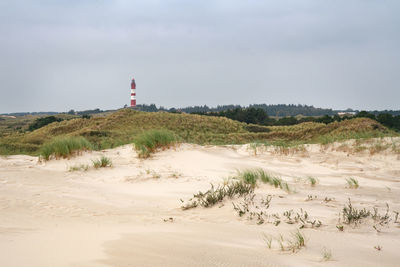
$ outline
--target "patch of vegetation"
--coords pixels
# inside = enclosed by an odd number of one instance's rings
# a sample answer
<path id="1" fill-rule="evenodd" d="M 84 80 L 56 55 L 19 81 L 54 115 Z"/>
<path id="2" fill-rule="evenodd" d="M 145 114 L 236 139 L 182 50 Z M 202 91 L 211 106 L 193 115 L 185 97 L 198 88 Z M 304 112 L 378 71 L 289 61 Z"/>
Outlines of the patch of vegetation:
<path id="1" fill-rule="evenodd" d="M 282 235 L 281 234 L 276 237 L 272 237 L 274 236 L 264 234 L 263 238 L 266 243 L 268 248 L 271 249 L 273 248 L 273 244 L 276 243 L 278 244 L 278 248 L 282 251 L 291 251 L 292 253 L 296 253 L 306 245 L 306 239 L 304 234 L 299 231 L 298 231 L 291 233 L 291 238 L 286 238 Z"/>
<path id="2" fill-rule="evenodd" d="M 149 130 L 136 137 L 134 141 L 134 147 L 138 153 L 139 157 L 144 158 L 148 157 L 158 149 L 166 149 L 176 144 L 177 139 L 173 132 L 166 130 Z"/>
<path id="3" fill-rule="evenodd" d="M 302 209 L 300 209 L 300 211 L 296 213 L 293 212 L 293 210 L 289 210 L 284 212 L 283 215 L 285 223 L 290 224 L 300 224 L 299 229 L 311 227 L 309 228 L 319 228 L 322 224 L 323 223 L 319 220 L 311 219 L 308 214 L 307 212 Z"/>
<path id="4" fill-rule="evenodd" d="M 48 160 L 52 157 L 55 157 L 56 159 L 63 158 L 67 158 L 79 153 L 83 151 L 91 150 L 93 147 L 91 143 L 83 137 L 58 137 L 43 145 L 40 150 L 40 155 L 44 160 Z"/>
<path id="5" fill-rule="evenodd" d="M 395 215 L 394 221 L 390 214 L 389 204 L 386 204 L 386 209 L 383 214 L 379 214 L 378 209 L 374 207 L 372 212 L 366 208 L 360 209 L 354 208 L 349 198 L 349 204 L 345 205 L 342 211 L 342 215 L 341 220 L 342 218 L 344 224 L 356 226 L 367 220 L 371 223 L 373 228 L 378 232 L 381 232 L 382 227 L 388 226 L 391 221 L 397 222 L 398 212 L 393 212 Z M 345 228 L 341 225 L 340 225 L 336 227 L 341 231 Z"/>
<path id="6" fill-rule="evenodd" d="M 312 187 L 313 187 L 318 183 L 318 179 L 314 178 L 316 177 L 309 176 L 308 178 L 307 176 L 307 180 Z"/>
<path id="7" fill-rule="evenodd" d="M 140 135 L 149 130 L 165 129 L 173 133 L 178 141 L 200 144 L 229 144 L 262 143 L 268 145 L 275 145 L 278 153 L 285 154 L 304 150 L 304 143 L 327 143 L 354 138 L 367 138 L 398 135 L 377 122 L 367 118 L 359 118 L 338 122 L 333 122 L 328 124 L 312 122 L 306 122 L 291 126 L 258 126 L 263 129 L 255 130 L 248 129 L 248 124 L 223 117 L 204 116 L 192 114 L 157 112 L 142 112 L 129 109 L 123 109 L 115 112 L 104 113 L 88 118 L 80 118 L 76 115 L 66 115 L 69 119 L 56 123 L 52 123 L 31 132 L 23 132 L 24 128 L 17 130 L 18 124 L 5 124 L 4 130 L 7 134 L 0 138 L 0 154 L 15 154 L 20 153 L 37 155 L 43 143 L 56 137 L 65 136 L 80 136 L 84 137 L 93 144 L 94 149 L 106 149 L 134 142 Z M 11 123 L 13 119 L 7 119 L 3 122 Z M 3 120 L 0 124 L 0 133 L 2 130 Z M 147 154 L 145 149 L 143 155 Z M 9 125 L 13 128 L 8 129 Z"/>
<path id="8" fill-rule="evenodd" d="M 342 213 L 343 223 L 348 224 L 359 225 L 362 221 L 362 220 L 370 216 L 371 212 L 365 209 L 360 209 L 354 208 L 351 202 L 350 198 L 348 199 L 349 203 L 343 207 Z"/>
<path id="9" fill-rule="evenodd" d="M 280 177 L 274 176 L 266 172 L 265 170 L 261 169 L 256 169 L 254 170 L 245 170 L 238 173 L 238 177 L 247 183 L 250 184 L 255 187 L 258 181 L 269 184 L 275 187 L 276 188 L 280 187 L 279 188 L 287 192 L 288 193 L 293 192 L 288 184 L 288 183 L 281 179 Z"/>
<path id="10" fill-rule="evenodd" d="M 54 122 L 59 122 L 64 120 L 61 118 L 57 118 L 54 116 L 48 116 L 46 117 L 41 117 L 36 119 L 33 123 L 29 125 L 28 130 L 31 131 L 38 129 L 47 125 Z"/>
<path id="11" fill-rule="evenodd" d="M 359 188 L 359 183 L 357 179 L 350 177 L 351 178 L 347 178 L 346 181 L 349 187 L 350 188 L 355 189 Z"/>
<path id="12" fill-rule="evenodd" d="M 85 164 L 79 164 L 81 165 L 76 165 L 69 167 L 69 171 L 71 172 L 76 171 L 88 171 L 89 169 L 89 165 Z"/>
<path id="13" fill-rule="evenodd" d="M 103 156 L 100 159 L 92 160 L 93 167 L 97 169 L 100 168 L 110 167 L 112 166 L 112 162 L 110 158 Z"/>
<path id="14" fill-rule="evenodd" d="M 226 197 L 232 198 L 235 197 L 239 197 L 248 195 L 254 192 L 254 187 L 250 184 L 243 181 L 236 181 L 220 186 L 216 188 L 211 183 L 211 188 L 205 192 L 200 192 L 196 194 L 185 204 L 181 208 L 185 210 L 193 208 L 200 206 L 205 207 L 211 207 L 218 203 L 222 202 Z M 185 201 L 181 200 L 183 203 Z"/>
<path id="15" fill-rule="evenodd" d="M 257 141 L 249 144 L 250 150 L 251 148 L 254 152 L 254 156 L 258 155 L 257 154 L 257 150 L 264 145 L 262 144 L 264 143 L 258 142 Z"/>

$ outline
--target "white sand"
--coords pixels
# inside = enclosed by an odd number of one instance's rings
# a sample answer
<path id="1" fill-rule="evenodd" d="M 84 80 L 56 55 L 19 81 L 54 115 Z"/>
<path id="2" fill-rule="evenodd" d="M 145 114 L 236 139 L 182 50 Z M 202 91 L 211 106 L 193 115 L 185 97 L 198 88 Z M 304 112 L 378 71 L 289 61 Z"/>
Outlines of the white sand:
<path id="1" fill-rule="evenodd" d="M 336 229 L 340 212 L 349 197 L 355 206 L 371 209 L 376 205 L 383 214 L 387 202 L 391 210 L 400 211 L 400 156 L 387 151 L 372 156 L 367 153 L 352 155 L 342 152 L 326 151 L 322 153 L 316 144 L 307 148 L 309 152 L 286 156 L 265 152 L 256 155 L 246 146 L 220 147 L 205 147 L 190 145 L 183 145 L 176 149 L 161 152 L 146 160 L 139 160 L 130 145 L 106 151 L 86 153 L 70 160 L 54 160 L 44 163 L 38 163 L 38 158 L 26 156 L 13 156 L 0 158 L 0 266 L 222 266 L 400 266 L 400 226 L 392 221 L 378 233 L 368 222 L 354 228 L 345 226 L 345 231 L 341 232 Z M 208 190 L 210 183 L 219 184 L 240 170 L 248 168 L 262 168 L 283 178 L 297 192 L 290 194 L 267 185 L 260 185 L 256 190 L 257 196 L 273 195 L 270 207 L 266 212 L 279 213 L 292 209 L 296 211 L 302 208 L 311 216 L 322 221 L 323 225 L 316 229 L 301 229 L 306 237 L 306 247 L 295 253 L 281 252 L 275 243 L 272 249 L 268 249 L 262 234 L 288 237 L 299 226 L 282 223 L 277 226 L 270 224 L 258 225 L 253 221 L 238 217 L 229 199 L 211 208 L 198 208 L 182 211 L 180 199 L 186 200 L 199 191 Z M 69 172 L 69 166 L 88 163 L 104 154 L 112 159 L 114 167 L 105 169 Z M 359 190 L 346 188 L 347 177 L 357 178 L 360 184 Z M 313 188 L 304 181 L 306 176 L 313 176 L 319 179 L 319 184 Z M 324 247 L 332 253 L 331 261 L 321 261 Z M 308 195 L 317 196 L 316 200 L 306 201 Z M 325 197 L 334 199 L 327 203 L 323 201 Z M 172 217 L 173 222 L 163 220 Z M 379 252 L 374 246 L 382 246 Z"/>

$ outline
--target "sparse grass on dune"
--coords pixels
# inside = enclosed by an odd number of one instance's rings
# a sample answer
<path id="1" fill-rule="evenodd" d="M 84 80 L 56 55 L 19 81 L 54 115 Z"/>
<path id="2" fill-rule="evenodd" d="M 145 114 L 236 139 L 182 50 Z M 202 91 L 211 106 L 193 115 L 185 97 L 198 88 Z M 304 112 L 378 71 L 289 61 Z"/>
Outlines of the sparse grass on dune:
<path id="1" fill-rule="evenodd" d="M 66 158 L 85 150 L 91 150 L 93 147 L 91 143 L 83 137 L 58 137 L 47 143 L 42 146 L 40 150 L 40 156 L 45 160 L 49 160 L 53 155 L 56 159 L 61 158 Z"/>
<path id="2" fill-rule="evenodd" d="M 75 165 L 68 168 L 70 169 L 67 169 L 71 172 L 78 171 L 88 171 L 89 169 L 89 165 L 85 164 L 81 164 L 79 165 Z"/>
<path id="3" fill-rule="evenodd" d="M 250 184 L 243 181 L 234 181 L 223 185 L 216 188 L 212 184 L 210 189 L 205 192 L 200 192 L 194 195 L 192 199 L 191 199 L 185 204 L 181 208 L 185 210 L 193 208 L 200 206 L 205 207 L 211 207 L 218 203 L 222 202 L 226 197 L 232 198 L 235 197 L 239 197 L 248 195 L 254 192 L 254 187 Z"/>
<path id="4" fill-rule="evenodd" d="M 266 243 L 268 248 L 271 249 L 273 248 L 273 244 L 276 243 L 278 244 L 278 248 L 282 251 L 292 251 L 290 252 L 294 253 L 298 252 L 301 249 L 306 246 L 306 240 L 305 236 L 302 232 L 298 231 L 291 233 L 291 238 L 286 238 L 281 234 L 277 236 L 279 237 L 272 237 L 274 236 L 264 234 L 264 240 Z"/>
<path id="5" fill-rule="evenodd" d="M 277 146 L 277 152 L 285 154 L 303 149 L 302 145 L 306 143 L 319 143 L 326 144 L 352 138 L 356 139 L 398 135 L 375 121 L 367 118 L 359 118 L 327 124 L 309 122 L 291 126 L 260 126 L 256 129 L 250 125 L 222 117 L 203 116 L 192 114 L 178 114 L 162 112 L 151 113 L 136 111 L 129 109 L 124 109 L 102 116 L 95 116 L 89 119 L 77 118 L 49 124 L 32 132 L 20 133 L 16 131 L 0 138 L 0 154 L 13 154 L 20 153 L 37 155 L 41 146 L 48 140 L 61 136 L 82 136 L 92 143 L 94 149 L 104 149 L 131 143 L 146 130 L 164 129 L 173 132 L 177 138 L 183 142 L 201 144 L 243 144 L 248 143 L 272 145 Z M 393 150 L 398 150 L 396 145 Z"/>
<path id="6" fill-rule="evenodd" d="M 149 130 L 144 132 L 140 135 L 134 140 L 134 147 L 138 153 L 139 157 L 146 158 L 156 151 L 157 149 L 168 148 L 174 145 L 177 141 L 177 139 L 173 132 L 166 130 Z"/>

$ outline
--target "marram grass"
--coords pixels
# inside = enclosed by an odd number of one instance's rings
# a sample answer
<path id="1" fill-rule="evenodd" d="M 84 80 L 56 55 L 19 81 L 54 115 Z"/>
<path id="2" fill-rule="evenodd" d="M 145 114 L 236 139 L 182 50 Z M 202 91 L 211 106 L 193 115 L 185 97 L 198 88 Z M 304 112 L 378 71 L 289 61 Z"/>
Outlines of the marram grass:
<path id="1" fill-rule="evenodd" d="M 161 129 L 163 130 L 149 130 L 144 132 L 135 138 L 134 142 L 134 146 L 139 156 L 139 157 L 146 158 L 148 157 L 157 150 L 160 149 L 168 148 L 174 145 L 178 141 L 175 135 L 172 131 Z"/>
<path id="2" fill-rule="evenodd" d="M 48 160 L 52 157 L 59 158 L 66 158 L 85 150 L 92 150 L 93 147 L 91 143 L 83 137 L 58 137 L 47 143 L 42 146 L 40 150 L 40 155 L 44 160 Z"/>
<path id="3" fill-rule="evenodd" d="M 101 168 L 110 167 L 112 166 L 112 162 L 110 158 L 103 156 L 100 159 L 92 160 L 93 167 L 96 169 Z"/>

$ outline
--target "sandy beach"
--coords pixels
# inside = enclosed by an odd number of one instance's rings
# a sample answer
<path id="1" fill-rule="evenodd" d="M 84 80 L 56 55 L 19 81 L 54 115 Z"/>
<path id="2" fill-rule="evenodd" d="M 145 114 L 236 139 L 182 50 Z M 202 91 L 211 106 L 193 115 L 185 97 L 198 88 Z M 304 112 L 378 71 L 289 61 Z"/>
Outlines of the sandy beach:
<path id="1" fill-rule="evenodd" d="M 223 146 L 202 146 L 183 144 L 178 147 L 160 152 L 148 159 L 139 159 L 131 145 L 103 151 L 87 152 L 74 158 L 39 162 L 37 157 L 19 155 L 0 158 L 0 266 L 249 266 L 399 266 L 400 224 L 394 221 L 394 211 L 400 211 L 400 155 L 387 150 L 373 155 L 367 152 L 355 153 L 328 148 L 324 149 L 319 145 L 307 145 L 305 150 L 284 156 L 269 149 L 255 152 L 247 145 Z M 181 210 L 182 200 L 187 202 L 196 192 L 209 190 L 211 183 L 217 185 L 227 183 L 239 170 L 261 168 L 287 181 L 293 191 L 289 193 L 261 182 L 255 189 L 256 200 L 268 195 L 272 198 L 267 212 L 281 214 L 289 210 L 296 212 L 303 210 L 323 224 L 317 228 L 306 227 L 300 230 L 306 238 L 306 246 L 297 252 L 281 251 L 275 241 L 269 249 L 266 243 L 265 235 L 278 239 L 280 235 L 290 237 L 299 225 L 282 222 L 277 226 L 272 223 L 259 224 L 245 216 L 239 217 L 231 202 L 240 203 L 240 199 L 227 199 L 222 203 L 210 208 L 199 207 L 187 210 Z M 344 232 L 338 230 L 339 214 L 350 197 L 354 207 L 372 210 L 375 206 L 382 215 L 389 204 L 391 221 L 377 230 L 367 221 L 355 226 L 345 226 Z M 103 155 L 109 157 L 114 165 L 110 168 L 95 169 L 91 167 L 86 171 L 70 171 L 71 167 L 82 164 L 92 166 L 92 161 Z M 356 189 L 349 188 L 345 180 L 350 177 L 357 179 L 360 187 Z M 313 187 L 306 181 L 309 176 L 317 178 L 319 182 Z M 324 251 L 331 253 L 331 257 L 324 260 Z"/>

